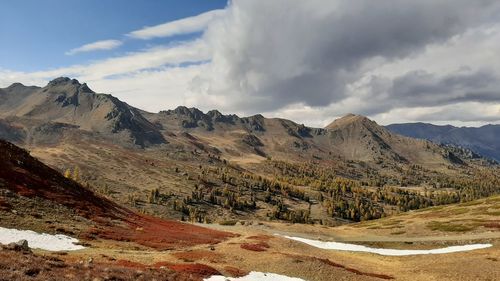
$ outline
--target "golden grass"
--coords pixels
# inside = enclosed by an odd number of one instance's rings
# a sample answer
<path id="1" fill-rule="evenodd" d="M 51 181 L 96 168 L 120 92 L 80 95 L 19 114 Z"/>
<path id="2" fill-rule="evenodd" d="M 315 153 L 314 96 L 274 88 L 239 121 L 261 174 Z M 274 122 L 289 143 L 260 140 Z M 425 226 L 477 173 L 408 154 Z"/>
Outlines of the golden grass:
<path id="1" fill-rule="evenodd" d="M 431 221 L 425 225 L 430 229 L 434 231 L 453 232 L 466 232 L 475 229 L 475 226 L 461 224 L 457 224 L 446 222 Z"/>

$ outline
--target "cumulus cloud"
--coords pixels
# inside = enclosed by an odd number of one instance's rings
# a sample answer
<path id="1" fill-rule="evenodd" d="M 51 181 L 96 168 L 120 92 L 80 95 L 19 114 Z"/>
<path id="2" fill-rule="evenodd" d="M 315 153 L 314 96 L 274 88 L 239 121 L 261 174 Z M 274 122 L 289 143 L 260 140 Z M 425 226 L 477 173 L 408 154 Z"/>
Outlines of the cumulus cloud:
<path id="1" fill-rule="evenodd" d="M 213 45 L 213 70 L 201 79 L 210 93 L 227 99 L 233 98 L 233 109 L 253 111 L 268 111 L 279 110 L 291 104 L 300 103 L 315 107 L 323 107 L 350 98 L 349 85 L 362 78 L 364 74 L 378 64 L 406 58 L 423 52 L 428 45 L 442 43 L 474 26 L 490 22 L 494 11 L 498 11 L 498 5 L 493 1 L 355 1 L 252 1 L 242 0 L 233 2 L 224 18 L 211 25 L 205 35 L 206 40 Z"/>
<path id="2" fill-rule="evenodd" d="M 441 125 L 450 124 L 461 126 L 481 126 L 487 123 L 500 123 L 500 104 L 486 104 L 475 102 L 466 102 L 464 103 L 440 106 L 405 108 L 395 108 L 386 112 L 372 116 L 380 123 L 384 124 L 413 122 L 417 121 L 422 122 L 428 122 Z"/>
<path id="3" fill-rule="evenodd" d="M 114 49 L 122 45 L 122 42 L 118 40 L 103 40 L 101 41 L 94 42 L 92 43 L 86 44 L 80 47 L 72 49 L 65 53 L 67 55 L 73 55 L 78 53 L 95 51 L 100 50 L 109 50 Z"/>
<path id="4" fill-rule="evenodd" d="M 260 113 L 270 117 L 283 117 L 314 126 L 324 126 L 333 119 L 350 112 L 367 115 L 384 124 L 395 122 L 422 121 L 448 122 L 456 125 L 483 122 L 500 122 L 500 48 L 500 2 L 491 0 L 424 0 L 418 1 L 372 0 L 347 1 L 343 0 L 275 1 L 237 0 L 230 2 L 224 11 L 217 10 L 196 16 L 131 32 L 128 38 L 147 39 L 201 31 L 203 35 L 192 41 L 174 45 L 157 47 L 85 64 L 28 73 L 0 70 L 0 83 L 32 81 L 36 82 L 63 75 L 73 76 L 94 86 L 99 91 L 112 93 L 136 106 L 155 111 L 183 104 L 207 110 L 216 108 L 224 112 L 244 115 Z"/>
<path id="5" fill-rule="evenodd" d="M 169 22 L 164 23 L 159 25 L 149 27 L 145 27 L 141 29 L 133 31 L 127 34 L 127 36 L 137 39 L 141 39 L 145 40 L 160 37 L 168 37 L 180 34 L 185 34 L 203 31 L 208 25 L 216 19 L 222 17 L 226 11 L 222 10 L 212 10 L 195 16 Z"/>
<path id="6" fill-rule="evenodd" d="M 203 62 L 211 58 L 205 43 L 199 39 L 194 41 L 180 43 L 176 45 L 151 48 L 146 50 L 130 53 L 122 56 L 105 59 L 88 64 L 77 65 L 49 70 L 25 73 L 24 72 L 0 71 L 6 76 L 5 80 L 23 82 L 31 79 L 35 81 L 48 80 L 60 76 L 70 76 L 75 77 L 84 81 L 92 82 L 101 79 L 112 79 L 117 76 L 124 75 L 146 70 L 150 70 L 167 66 L 176 66 L 186 63 L 196 63 Z"/>

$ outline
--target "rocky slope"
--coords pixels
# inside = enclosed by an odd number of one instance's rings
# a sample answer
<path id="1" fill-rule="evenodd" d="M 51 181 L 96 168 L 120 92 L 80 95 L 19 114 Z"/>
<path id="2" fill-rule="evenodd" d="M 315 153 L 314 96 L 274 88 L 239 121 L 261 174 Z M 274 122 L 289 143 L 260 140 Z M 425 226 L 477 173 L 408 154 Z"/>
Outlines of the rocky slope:
<path id="1" fill-rule="evenodd" d="M 349 115 L 334 121 L 325 128 L 312 128 L 283 119 L 277 118 L 266 118 L 261 115 L 241 118 L 235 115 L 223 115 L 215 110 L 205 113 L 195 108 L 178 107 L 174 110 L 163 111 L 157 114 L 149 113 L 143 113 L 147 119 L 161 128 L 164 134 L 187 132 L 201 141 L 217 149 L 231 158 L 250 157 L 251 154 L 263 157 L 270 157 L 287 160 L 312 159 L 324 159 L 333 156 L 348 160 L 364 161 L 374 163 L 388 162 L 407 163 L 416 163 L 426 165 L 442 164 L 449 162 L 442 148 L 427 141 L 408 138 L 395 134 L 365 117 L 357 115 Z"/>
<path id="2" fill-rule="evenodd" d="M 165 140 L 155 127 L 142 116 L 138 110 L 110 95 L 96 94 L 85 83 L 81 84 L 76 80 L 62 77 L 51 81 L 44 88 L 34 87 L 29 87 L 16 83 L 0 91 L 0 117 L 5 118 L 4 123 L 10 123 L 6 127 L 15 132 L 7 135 L 25 135 L 31 137 L 37 137 L 42 138 L 54 131 L 68 130 L 77 128 L 87 132 L 96 133 L 120 142 L 130 142 L 142 146 L 165 143 Z M 3 130 L 4 135 L 8 130 Z"/>
<path id="3" fill-rule="evenodd" d="M 150 113 L 131 107 L 111 96 L 93 93 L 86 85 L 67 78 L 60 78 L 50 82 L 45 88 L 27 87 L 17 84 L 2 90 L 0 109 L 0 137 L 10 140 L 30 150 L 32 154 L 61 172 L 78 167 L 81 172 L 81 182 L 96 186 L 97 191 L 138 210 L 167 218 L 187 219 L 200 222 L 237 218 L 284 219 L 296 222 L 314 221 L 337 223 L 336 219 L 355 220 L 371 218 L 401 210 L 461 200 L 459 196 L 469 192 L 454 193 L 453 196 L 425 198 L 417 193 L 393 191 L 392 187 L 405 187 L 435 189 L 442 186 L 463 190 L 476 185 L 476 179 L 489 179 L 480 192 L 471 192 L 469 198 L 496 193 L 494 171 L 463 156 L 463 152 L 427 141 L 402 136 L 394 133 L 363 116 L 348 115 L 333 122 L 325 128 L 312 128 L 285 119 L 265 117 L 261 115 L 242 117 L 222 114 L 215 110 L 205 113 L 195 108 L 179 107 L 173 110 Z M 337 188 L 348 185 L 352 188 Z"/>
<path id="4" fill-rule="evenodd" d="M 53 144 L 72 132 L 84 136 L 103 138 L 119 144 L 133 143 L 142 147 L 165 143 L 167 139 L 174 142 L 185 142 L 186 133 L 193 138 L 188 141 L 195 147 L 209 149 L 231 159 L 265 158 L 270 157 L 287 160 L 314 159 L 321 159 L 335 156 L 343 159 L 379 163 L 385 162 L 412 163 L 425 165 L 442 164 L 448 161 L 439 147 L 429 142 L 402 137 L 389 131 L 363 116 L 349 115 L 335 121 L 325 128 L 312 128 L 280 118 L 266 118 L 261 115 L 246 117 L 239 117 L 235 115 L 224 115 L 215 110 L 205 113 L 195 108 L 188 108 L 181 106 L 173 110 L 150 113 L 132 107 L 110 95 L 94 93 L 87 85 L 68 78 L 57 78 L 42 88 L 14 84 L 0 91 L 0 136 L 9 140 L 30 145 Z"/>
<path id="5" fill-rule="evenodd" d="M 64 177 L 56 171 L 30 156 L 28 152 L 10 143 L 0 140 L 0 207 L 0 226 L 50 232 L 67 233 L 78 236 L 86 240 L 91 240 L 97 237 L 120 241 L 132 241 L 149 247 L 162 249 L 174 246 L 179 247 L 190 245 L 216 243 L 232 235 L 228 234 L 174 221 L 170 221 L 139 214 L 110 200 L 95 193 L 91 190 L 70 179 Z"/>

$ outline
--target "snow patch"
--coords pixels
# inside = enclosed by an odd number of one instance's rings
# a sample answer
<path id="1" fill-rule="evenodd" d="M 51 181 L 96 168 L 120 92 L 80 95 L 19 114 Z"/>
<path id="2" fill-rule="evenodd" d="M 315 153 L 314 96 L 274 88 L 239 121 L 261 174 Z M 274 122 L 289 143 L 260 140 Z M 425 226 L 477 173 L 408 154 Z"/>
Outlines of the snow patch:
<path id="1" fill-rule="evenodd" d="M 347 243 L 333 242 L 329 242 L 309 239 L 297 237 L 285 236 L 283 234 L 283 237 L 310 245 L 319 248 L 324 249 L 344 251 L 363 252 L 373 253 L 381 255 L 390 256 L 424 255 L 429 254 L 442 254 L 475 250 L 480 249 L 487 248 L 492 246 L 492 244 L 471 244 L 467 245 L 453 246 L 442 248 L 426 250 L 407 250 L 395 249 L 373 248 L 361 245 L 351 244 Z"/>
<path id="2" fill-rule="evenodd" d="M 54 235 L 43 233 L 38 233 L 33 231 L 27 230 L 23 230 L 11 229 L 0 227 L 0 244 L 7 244 L 20 241 L 18 240 L 27 240 L 29 248 L 34 248 L 46 250 L 51 251 L 70 251 L 83 249 L 86 248 L 80 245 L 75 245 L 79 240 L 65 235 L 58 234 Z"/>
<path id="3" fill-rule="evenodd" d="M 219 275 L 215 275 L 208 278 L 204 279 L 204 281 L 304 281 L 306 280 L 300 278 L 290 277 L 273 273 L 269 273 L 257 272 L 252 271 L 248 275 L 241 277 L 236 277 L 234 278 L 230 277 L 226 277 Z"/>

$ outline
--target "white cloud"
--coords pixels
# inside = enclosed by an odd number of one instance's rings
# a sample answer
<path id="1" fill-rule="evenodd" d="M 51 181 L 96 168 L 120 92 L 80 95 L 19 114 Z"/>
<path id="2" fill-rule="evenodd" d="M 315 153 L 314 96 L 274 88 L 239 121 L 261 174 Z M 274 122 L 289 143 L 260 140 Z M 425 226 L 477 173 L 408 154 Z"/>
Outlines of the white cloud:
<path id="1" fill-rule="evenodd" d="M 63 76 L 71 76 L 90 83 L 97 80 L 119 75 L 122 75 L 165 66 L 175 66 L 184 63 L 192 62 L 193 63 L 202 62 L 210 59 L 210 54 L 206 44 L 200 40 L 196 40 L 171 46 L 158 47 L 138 52 L 134 52 L 123 56 L 105 59 L 88 64 L 76 65 L 48 70 L 24 73 L 25 72 L 1 71 L 5 75 L 3 78 L 4 84 L 9 82 L 40 81 L 47 81 L 56 77 Z"/>
<path id="2" fill-rule="evenodd" d="M 210 53 L 204 41 L 197 40 L 170 46 L 158 47 L 113 58 L 107 59 L 84 65 L 76 65 L 44 71 L 30 72 L 20 72 L 0 69 L 0 87 L 5 87 L 15 82 L 20 82 L 27 85 L 45 86 L 51 79 L 61 76 L 68 76 L 88 83 L 91 88 L 97 92 L 112 94 L 120 99 L 144 110 L 155 111 L 173 108 L 181 104 L 188 104 L 188 100 L 198 94 L 192 91 L 192 80 L 206 70 L 206 61 L 210 59 Z"/>
<path id="3" fill-rule="evenodd" d="M 56 76 L 71 76 L 88 83 L 95 91 L 110 93 L 137 107 L 152 111 L 172 108 L 178 105 L 196 106 L 203 110 L 218 109 L 223 112 L 244 115 L 261 113 L 269 117 L 281 117 L 314 126 L 323 127 L 334 119 L 350 112 L 367 115 L 382 124 L 397 122 L 423 121 L 461 125 L 499 123 L 500 109 L 500 63 L 497 59 L 500 55 L 500 20 L 494 16 L 499 6 L 496 1 L 485 0 L 474 2 L 464 0 L 378 1 L 362 0 L 354 4 L 341 1 L 271 1 L 239 0 L 231 2 L 224 12 L 216 11 L 133 32 L 129 36 L 142 39 L 206 30 L 201 38 L 175 45 L 157 47 L 91 63 L 28 73 L 0 70 L 0 87 L 12 82 L 42 85 Z"/>
<path id="4" fill-rule="evenodd" d="M 172 109 L 180 105 L 189 105 L 189 99 L 194 95 L 200 96 L 190 88 L 190 81 L 202 72 L 206 70 L 206 64 L 183 67 L 163 67 L 155 69 L 138 71 L 124 75 L 111 79 L 99 79 L 89 84 L 94 91 L 111 94 L 136 107 L 152 112 L 156 112 L 163 110 Z"/>
<path id="5" fill-rule="evenodd" d="M 86 44 L 80 47 L 72 49 L 64 54 L 68 55 L 73 55 L 78 53 L 95 51 L 100 50 L 109 50 L 114 49 L 122 45 L 122 42 L 118 40 L 104 40 L 95 42 L 87 44 Z"/>
<path id="6" fill-rule="evenodd" d="M 133 31 L 127 34 L 127 36 L 137 39 L 141 39 L 145 40 L 160 37 L 169 37 L 175 35 L 181 34 L 185 34 L 197 32 L 204 31 L 206 27 L 216 19 L 221 17 L 225 14 L 225 10 L 212 10 L 195 16 L 169 22 L 154 26 L 149 27 L 145 27 L 141 29 Z"/>

